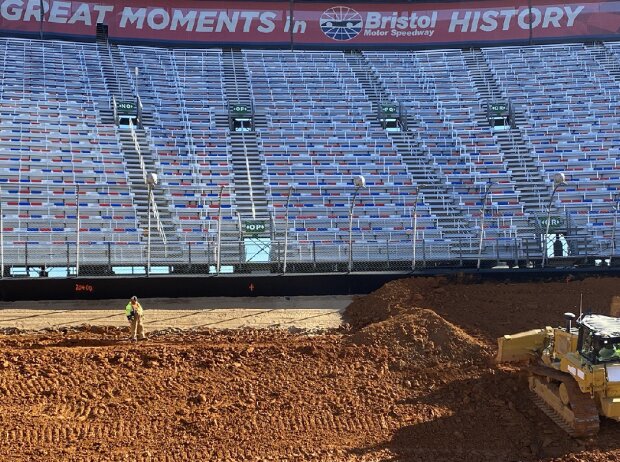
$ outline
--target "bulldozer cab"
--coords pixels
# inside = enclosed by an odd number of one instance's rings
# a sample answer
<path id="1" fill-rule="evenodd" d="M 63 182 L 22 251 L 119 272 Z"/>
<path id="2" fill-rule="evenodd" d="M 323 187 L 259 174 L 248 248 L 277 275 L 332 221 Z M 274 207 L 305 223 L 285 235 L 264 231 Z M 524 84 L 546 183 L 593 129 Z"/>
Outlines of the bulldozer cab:
<path id="1" fill-rule="evenodd" d="M 579 335 L 577 349 L 581 356 L 593 364 L 597 364 L 620 361 L 620 319 L 618 318 L 601 315 L 584 315 L 578 320 L 579 330 Z"/>

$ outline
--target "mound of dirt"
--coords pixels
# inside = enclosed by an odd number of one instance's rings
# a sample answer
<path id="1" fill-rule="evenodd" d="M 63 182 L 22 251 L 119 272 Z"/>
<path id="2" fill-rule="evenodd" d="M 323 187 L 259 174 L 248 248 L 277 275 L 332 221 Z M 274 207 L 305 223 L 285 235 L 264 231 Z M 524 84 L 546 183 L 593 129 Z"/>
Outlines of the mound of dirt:
<path id="1" fill-rule="evenodd" d="M 446 364 L 454 362 L 461 364 L 468 363 L 479 363 L 490 357 L 489 347 L 429 309 L 417 309 L 407 313 L 399 314 L 389 319 L 367 326 L 351 335 L 350 340 L 355 345 L 383 346 L 388 347 L 395 352 L 401 353 L 405 360 L 418 365 L 422 364 L 429 365 L 441 363 Z"/>
<path id="2" fill-rule="evenodd" d="M 489 281 L 476 282 L 463 279 L 451 280 L 444 278 L 410 278 L 393 281 L 367 296 L 356 299 L 346 309 L 344 317 L 354 330 L 384 320 L 402 313 L 411 312 L 419 308 L 429 308 L 447 320 L 466 330 L 472 335 L 494 344 L 496 338 L 506 334 L 548 325 L 557 326 L 563 322 L 563 313 L 569 311 L 579 313 L 581 300 L 583 311 L 607 314 L 617 305 L 620 292 L 620 278 L 587 278 L 582 281 L 568 276 L 565 281 L 545 282 L 521 282 L 505 283 Z"/>
<path id="3" fill-rule="evenodd" d="M 443 278 L 418 278 L 409 280 L 405 279 L 391 281 L 369 295 L 357 297 L 346 309 L 343 319 L 356 330 L 372 323 L 379 322 L 418 306 L 423 302 L 427 293 L 447 284 L 447 280 Z"/>

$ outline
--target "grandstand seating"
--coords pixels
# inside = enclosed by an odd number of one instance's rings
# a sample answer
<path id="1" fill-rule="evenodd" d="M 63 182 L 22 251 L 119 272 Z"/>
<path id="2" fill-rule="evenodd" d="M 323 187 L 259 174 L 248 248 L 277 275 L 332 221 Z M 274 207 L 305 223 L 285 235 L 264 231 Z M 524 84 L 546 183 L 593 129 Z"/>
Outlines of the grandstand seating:
<path id="1" fill-rule="evenodd" d="M 454 195 L 461 214 L 472 221 L 479 218 L 485 189 L 490 182 L 496 183 L 487 196 L 487 208 L 494 216 L 487 219 L 487 234 L 506 236 L 527 228 L 527 223 L 524 219 L 524 211 L 507 166 L 495 141 L 490 126 L 480 126 L 478 114 L 482 113 L 479 98 L 460 50 L 443 50 L 427 52 L 363 52 L 394 100 L 403 103 L 429 159 L 443 175 L 449 191 Z"/>
<path id="2" fill-rule="evenodd" d="M 524 112 L 528 122 L 522 129 L 534 155 L 539 168 L 549 179 L 557 172 L 565 172 L 568 185 L 560 189 L 555 201 L 558 213 L 569 217 L 572 226 L 593 236 L 610 237 L 613 223 L 613 199 L 620 189 L 620 176 L 618 120 L 619 84 L 594 58 L 582 43 L 528 47 L 491 48 L 483 50 L 494 74 L 505 95 Z M 617 44 L 606 44 L 612 50 L 617 50 Z"/>
<path id="3" fill-rule="evenodd" d="M 242 54 L 255 112 L 265 116 L 257 133 L 270 213 L 279 227 L 288 216 L 290 240 L 339 244 L 346 241 L 354 175 L 364 175 L 368 187 L 359 190 L 354 209 L 354 236 L 357 242 L 411 241 L 413 209 L 418 200 L 418 236 L 423 239 L 442 239 L 442 232 L 422 193 L 418 196 L 407 165 L 386 132 L 378 126 L 370 100 L 343 53 L 277 50 L 244 50 Z M 69 244 L 75 240 L 78 207 L 83 242 L 139 243 L 142 235 L 117 127 L 103 121 L 102 110 L 108 110 L 111 99 L 95 44 L 0 38 L 0 195 L 6 243 Z M 568 215 L 571 228 L 601 239 L 610 239 L 614 222 L 614 199 L 620 191 L 619 84 L 583 44 L 489 48 L 482 51 L 503 94 L 527 120 L 520 128 L 537 166 L 548 183 L 556 172 L 565 172 L 568 184 L 559 191 L 555 201 L 557 213 Z M 223 186 L 222 219 L 238 223 L 229 130 L 219 122 L 227 117 L 222 50 L 120 46 L 123 69 L 154 123 L 145 128 L 161 186 L 180 239 L 197 242 L 216 230 L 219 191 Z M 517 236 L 533 230 L 527 213 L 493 132 L 485 122 L 484 110 L 461 50 L 363 53 L 392 99 L 404 104 L 427 162 L 432 163 L 470 229 L 463 230 L 464 238 L 478 234 L 482 196 L 489 182 L 497 183 L 489 194 L 487 231 L 491 237 Z M 620 43 L 608 43 L 604 46 L 620 60 Z M 138 76 L 131 72 L 135 65 L 141 70 Z"/>
<path id="4" fill-rule="evenodd" d="M 131 73 L 132 83 L 138 91 L 144 105 L 153 116 L 155 125 L 147 128 L 151 142 L 151 147 L 160 179 L 160 184 L 168 200 L 178 232 L 187 241 L 202 241 L 206 233 L 215 231 L 218 207 L 219 189 L 221 185 L 228 186 L 223 192 L 222 220 L 236 220 L 234 193 L 234 181 L 229 155 L 229 141 L 226 132 L 215 128 L 215 114 L 226 112 L 226 104 L 222 86 L 221 50 L 175 50 L 156 48 L 122 46 L 121 50 L 127 69 L 137 66 L 141 69 L 136 87 L 135 76 Z"/>
<path id="5" fill-rule="evenodd" d="M 408 239 L 407 230 L 411 231 L 415 188 L 401 159 L 383 130 L 373 127 L 369 120 L 373 108 L 340 52 L 304 52 L 251 50 L 244 53 L 256 110 L 266 114 L 267 128 L 260 131 L 269 199 L 276 220 L 284 218 L 289 189 L 293 188 L 288 212 L 295 237 L 300 240 L 320 239 L 324 241 L 346 239 L 350 201 L 354 192 L 353 179 L 357 174 L 365 176 L 367 188 L 359 190 L 353 213 L 355 235 L 358 240 L 367 241 Z M 440 233 L 420 195 L 418 228 L 421 236 L 438 237 Z"/>
<path id="6" fill-rule="evenodd" d="M 100 123 L 98 96 L 108 99 L 97 60 L 94 45 L 65 42 L 12 39 L 0 39 L 0 47 L 2 83 L 0 87 L 0 183 L 4 220 L 5 242 L 57 243 L 76 242 L 77 189 L 79 185 L 79 209 L 81 224 L 81 240 L 88 242 L 108 241 L 129 243 L 138 241 L 139 230 L 125 167 L 114 127 Z"/>

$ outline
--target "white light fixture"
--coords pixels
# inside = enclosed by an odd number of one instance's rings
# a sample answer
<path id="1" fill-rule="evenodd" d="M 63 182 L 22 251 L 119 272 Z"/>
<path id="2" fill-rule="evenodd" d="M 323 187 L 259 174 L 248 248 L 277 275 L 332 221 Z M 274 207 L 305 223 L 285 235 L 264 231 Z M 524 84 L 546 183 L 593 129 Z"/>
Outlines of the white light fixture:
<path id="1" fill-rule="evenodd" d="M 146 179 L 146 183 L 149 185 L 153 186 L 158 184 L 158 175 L 155 173 L 148 173 Z"/>
<path id="2" fill-rule="evenodd" d="M 565 184 L 565 174 L 560 172 L 554 174 L 553 179 L 554 185 L 560 185 Z"/>
<path id="3" fill-rule="evenodd" d="M 358 188 L 363 187 L 361 188 L 366 187 L 365 177 L 360 175 L 355 177 L 353 181 L 355 186 Z"/>
<path id="4" fill-rule="evenodd" d="M 543 250 L 541 265 L 542 268 L 545 268 L 547 259 L 548 247 L 548 237 L 550 229 L 551 213 L 551 206 L 555 195 L 559 187 L 567 185 L 566 181 L 565 174 L 561 172 L 558 172 L 553 175 L 553 185 L 554 185 L 547 207 L 546 228 L 545 233 L 543 237 Z"/>

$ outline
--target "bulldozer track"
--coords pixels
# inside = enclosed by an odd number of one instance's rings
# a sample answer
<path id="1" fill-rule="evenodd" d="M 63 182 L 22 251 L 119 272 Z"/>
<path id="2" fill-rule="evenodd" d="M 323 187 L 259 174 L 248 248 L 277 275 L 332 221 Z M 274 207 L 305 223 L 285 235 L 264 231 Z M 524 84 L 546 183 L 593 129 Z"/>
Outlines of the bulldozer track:
<path id="1" fill-rule="evenodd" d="M 563 383 L 566 387 L 570 401 L 570 409 L 574 416 L 573 422 L 569 421 L 541 396 L 532 390 L 534 396 L 533 400 L 536 405 L 563 430 L 571 436 L 577 438 L 594 436 L 598 433 L 600 420 L 597 408 L 595 402 L 589 395 L 582 392 L 572 376 L 543 366 L 533 366 L 528 369 L 534 377 L 547 377 L 559 382 Z"/>

